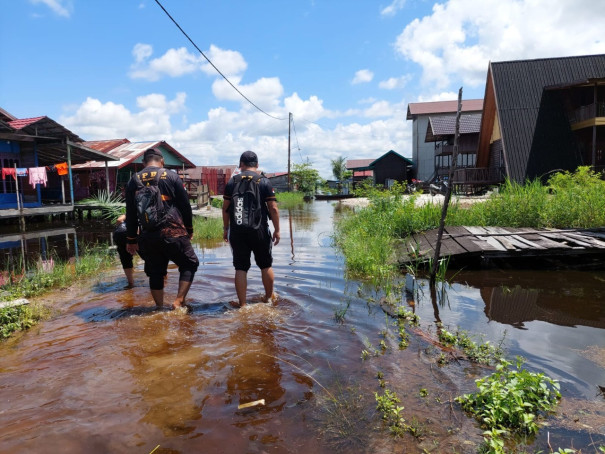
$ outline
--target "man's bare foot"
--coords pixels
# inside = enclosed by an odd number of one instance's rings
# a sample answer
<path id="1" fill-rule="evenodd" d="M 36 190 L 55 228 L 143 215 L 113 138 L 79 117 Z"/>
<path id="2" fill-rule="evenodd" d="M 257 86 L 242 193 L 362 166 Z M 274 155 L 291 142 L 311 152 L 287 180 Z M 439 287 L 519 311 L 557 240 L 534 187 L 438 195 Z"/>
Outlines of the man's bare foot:
<path id="1" fill-rule="evenodd" d="M 277 303 L 278 295 L 274 292 L 270 297 L 264 296 L 263 301 L 266 303 L 270 303 L 274 305 Z"/>
<path id="2" fill-rule="evenodd" d="M 244 306 L 245 304 L 246 303 L 241 303 L 238 301 L 230 301 L 229 304 L 230 305 L 235 308 L 240 308 Z"/>

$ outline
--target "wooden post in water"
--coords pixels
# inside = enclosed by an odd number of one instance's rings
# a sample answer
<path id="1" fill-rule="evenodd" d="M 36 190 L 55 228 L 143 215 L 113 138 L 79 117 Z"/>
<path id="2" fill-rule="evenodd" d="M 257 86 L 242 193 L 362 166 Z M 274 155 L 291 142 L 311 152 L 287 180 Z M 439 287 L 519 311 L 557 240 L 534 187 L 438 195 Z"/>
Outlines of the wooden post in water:
<path id="1" fill-rule="evenodd" d="M 449 171 L 446 192 L 442 208 L 442 212 L 435 249 L 435 252 L 430 277 L 430 286 L 434 288 L 437 271 L 439 264 L 440 250 L 447 211 L 453 187 L 452 182 L 456 166 L 458 153 L 459 128 L 462 104 L 462 87 L 460 87 L 458 95 L 458 102 L 455 126 L 455 133 L 452 159 Z"/>

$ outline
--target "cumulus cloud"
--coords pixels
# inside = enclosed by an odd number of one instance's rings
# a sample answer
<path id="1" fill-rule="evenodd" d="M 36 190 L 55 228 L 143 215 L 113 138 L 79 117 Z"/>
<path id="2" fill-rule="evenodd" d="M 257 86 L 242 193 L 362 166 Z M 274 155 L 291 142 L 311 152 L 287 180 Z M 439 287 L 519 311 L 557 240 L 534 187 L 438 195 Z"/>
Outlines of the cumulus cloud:
<path id="1" fill-rule="evenodd" d="M 231 50 L 225 50 L 211 44 L 209 51 L 205 52 L 205 54 L 212 63 L 220 70 L 222 74 L 229 78 L 229 77 L 240 76 L 247 68 L 247 64 L 241 53 Z M 202 60 L 207 63 L 202 65 L 202 69 L 207 75 L 220 77 L 217 71 L 204 59 Z"/>
<path id="2" fill-rule="evenodd" d="M 145 79 L 151 81 L 155 81 L 165 76 L 174 77 L 179 77 L 184 75 L 193 73 L 202 69 L 202 64 L 199 57 L 188 52 L 186 48 L 182 47 L 178 49 L 170 49 L 161 57 L 150 60 L 153 50 L 152 45 L 139 43 L 134 46 L 132 53 L 135 59 L 129 74 L 132 79 Z"/>
<path id="3" fill-rule="evenodd" d="M 139 112 L 133 113 L 124 105 L 111 102 L 104 103 L 97 99 L 89 97 L 78 107 L 72 115 L 63 115 L 59 121 L 71 130 L 75 131 L 86 140 L 99 140 L 117 138 L 127 138 L 132 141 L 147 140 L 166 140 L 171 137 L 171 129 L 170 115 L 184 111 L 186 97 L 185 93 L 178 93 L 173 100 L 167 100 L 163 94 L 151 94 L 137 98 L 137 105 Z"/>
<path id="4" fill-rule="evenodd" d="M 395 51 L 422 66 L 424 83 L 440 89 L 447 88 L 452 79 L 456 78 L 469 85 L 475 87 L 484 83 L 488 62 L 601 53 L 605 52 L 605 40 L 603 36 L 603 20 L 595 20 L 593 0 L 562 0 L 555 2 L 548 0 L 524 0 L 503 2 L 499 0 L 449 0 L 433 5 L 432 14 L 415 20 L 408 24 L 395 42 Z"/>
<path id="5" fill-rule="evenodd" d="M 73 6 L 71 1 L 61 0 L 29 0 L 33 4 L 44 4 L 49 8 L 56 14 L 63 17 L 69 18 L 73 10 Z"/>
<path id="6" fill-rule="evenodd" d="M 393 0 L 393 2 L 389 5 L 381 10 L 380 14 L 383 16 L 393 16 L 400 10 L 404 7 L 406 0 Z"/>
<path id="7" fill-rule="evenodd" d="M 405 87 L 410 80 L 412 79 L 412 75 L 405 75 L 400 77 L 392 77 L 386 80 L 379 82 L 379 88 L 389 90 L 397 89 Z"/>
<path id="8" fill-rule="evenodd" d="M 351 83 L 354 85 L 356 84 L 365 83 L 371 82 L 373 80 L 374 74 L 373 72 L 367 69 L 363 69 L 356 72 L 354 77 Z"/>

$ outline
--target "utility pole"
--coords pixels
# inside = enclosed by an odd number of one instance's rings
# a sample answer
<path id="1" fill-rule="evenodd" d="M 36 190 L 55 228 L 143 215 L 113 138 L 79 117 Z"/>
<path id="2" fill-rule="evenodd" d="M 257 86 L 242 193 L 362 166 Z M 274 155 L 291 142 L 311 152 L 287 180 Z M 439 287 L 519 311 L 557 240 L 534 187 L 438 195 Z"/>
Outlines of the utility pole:
<path id="1" fill-rule="evenodd" d="M 288 136 L 288 192 L 292 192 L 291 177 L 291 130 L 292 114 L 290 111 L 289 115 Z"/>

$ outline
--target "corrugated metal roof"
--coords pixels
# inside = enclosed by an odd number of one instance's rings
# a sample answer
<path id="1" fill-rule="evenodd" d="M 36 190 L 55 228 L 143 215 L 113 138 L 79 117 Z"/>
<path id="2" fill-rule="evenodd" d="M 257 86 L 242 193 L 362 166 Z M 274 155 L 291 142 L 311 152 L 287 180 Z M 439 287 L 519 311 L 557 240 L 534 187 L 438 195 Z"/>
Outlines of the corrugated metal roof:
<path id="1" fill-rule="evenodd" d="M 389 151 L 373 161 L 369 164 L 369 167 L 372 168 L 381 160 L 385 158 L 389 155 L 394 155 L 399 158 L 407 162 L 408 164 L 413 165 L 413 162 L 409 159 L 403 156 L 402 156 L 393 150 Z"/>
<path id="2" fill-rule="evenodd" d="M 125 138 L 123 139 L 117 139 L 94 141 L 87 141 L 82 144 L 90 148 L 106 153 L 120 145 L 131 142 Z"/>
<path id="3" fill-rule="evenodd" d="M 418 115 L 422 115 L 442 113 L 456 113 L 458 108 L 458 100 L 452 100 L 450 101 L 420 102 L 421 103 L 408 103 L 407 120 L 413 119 L 414 116 Z M 472 99 L 468 100 L 462 100 L 462 106 L 461 108 L 462 112 L 469 112 L 473 111 L 480 112 L 483 108 L 483 99 Z"/>
<path id="4" fill-rule="evenodd" d="M 522 184 L 527 178 L 534 178 L 549 170 L 557 168 L 569 169 L 578 165 L 574 151 L 576 147 L 574 138 L 563 107 L 556 91 L 544 89 L 554 85 L 567 84 L 586 79 L 605 78 L 605 55 L 571 57 L 495 62 L 490 63 L 490 71 L 492 76 L 504 151 L 508 163 L 509 177 Z M 490 130 L 481 133 L 490 134 Z"/>
<path id="5" fill-rule="evenodd" d="M 345 165 L 347 169 L 351 170 L 353 169 L 357 169 L 368 168 L 369 166 L 376 159 L 354 159 L 350 160 L 347 160 Z"/>
<path id="6" fill-rule="evenodd" d="M 108 151 L 106 154 L 119 159 L 119 161 L 108 162 L 108 167 L 116 167 L 121 168 L 131 163 L 143 155 L 144 152 L 149 148 L 160 146 L 168 150 L 184 163 L 186 168 L 195 168 L 195 165 L 172 147 L 166 141 L 150 141 L 148 142 L 124 143 Z M 91 161 L 74 167 L 82 169 L 85 168 L 105 168 L 105 162 L 95 161 Z M 168 165 L 165 167 L 173 167 Z"/>
<path id="7" fill-rule="evenodd" d="M 445 140 L 449 137 L 455 135 L 455 131 L 456 115 L 449 115 L 447 116 L 443 116 L 429 117 L 425 142 L 432 142 L 440 140 Z M 460 119 L 460 134 L 478 134 L 480 130 L 482 114 L 478 113 L 476 114 L 461 114 Z"/>

